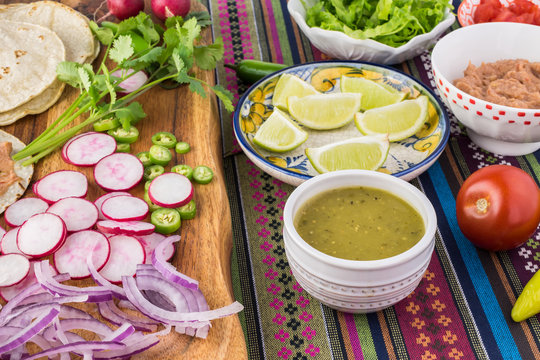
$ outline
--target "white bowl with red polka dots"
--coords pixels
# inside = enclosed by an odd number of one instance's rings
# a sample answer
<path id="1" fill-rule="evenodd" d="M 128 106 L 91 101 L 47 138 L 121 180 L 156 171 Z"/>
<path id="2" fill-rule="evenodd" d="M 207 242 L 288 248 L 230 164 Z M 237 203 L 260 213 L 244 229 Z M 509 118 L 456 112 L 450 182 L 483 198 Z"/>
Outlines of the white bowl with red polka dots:
<path id="1" fill-rule="evenodd" d="M 470 139 L 484 149 L 501 155 L 525 155 L 540 149 L 540 109 L 521 109 L 495 104 L 472 96 L 460 90 L 453 85 L 453 81 L 461 77 L 470 62 L 475 65 L 507 59 L 525 59 L 531 61 L 540 61 L 540 26 L 506 22 L 472 24 L 453 31 L 438 41 L 433 50 L 431 59 L 433 72 L 439 94 L 457 118 L 466 127 Z"/>
<path id="2" fill-rule="evenodd" d="M 421 280 L 431 260 L 435 243 L 435 234 L 437 226 L 437 218 L 433 206 L 423 193 L 410 183 L 394 176 L 375 171 L 361 170 L 342 170 L 319 175 L 309 179 L 297 187 L 288 198 L 284 210 L 283 239 L 288 262 L 295 278 L 305 291 L 322 303 L 336 310 L 351 313 L 366 313 L 375 312 L 391 306 L 402 300 L 412 293 Z M 313 197 L 323 192 L 344 187 L 366 187 L 375 188 L 392 193 L 405 201 L 418 211 L 424 222 L 425 231 L 423 237 L 411 248 L 397 255 L 379 260 L 360 261 L 337 258 L 317 250 L 305 241 L 295 229 L 294 218 L 301 207 Z M 399 241 L 400 234 L 396 234 L 395 241 Z"/>

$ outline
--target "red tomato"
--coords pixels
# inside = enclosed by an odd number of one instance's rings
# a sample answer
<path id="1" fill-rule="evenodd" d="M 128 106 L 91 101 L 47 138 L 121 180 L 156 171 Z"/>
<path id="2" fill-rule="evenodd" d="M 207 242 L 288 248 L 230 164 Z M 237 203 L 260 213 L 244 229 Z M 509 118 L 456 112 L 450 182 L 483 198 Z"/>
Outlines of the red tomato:
<path id="1" fill-rule="evenodd" d="M 524 171 L 516 167 L 505 165 L 491 165 L 478 170 L 466 179 L 459 191 L 456 201 L 457 221 L 462 232 L 472 243 L 481 248 L 488 250 L 495 251 L 512 249 L 527 241 L 534 232 L 540 222 L 540 190 L 533 178 Z"/>

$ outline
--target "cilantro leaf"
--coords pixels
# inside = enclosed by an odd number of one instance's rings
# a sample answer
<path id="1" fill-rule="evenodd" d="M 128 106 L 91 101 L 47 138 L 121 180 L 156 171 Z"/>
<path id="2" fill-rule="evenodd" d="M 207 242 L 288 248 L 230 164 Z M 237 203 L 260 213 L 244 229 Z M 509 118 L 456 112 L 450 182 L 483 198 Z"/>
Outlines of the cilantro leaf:
<path id="1" fill-rule="evenodd" d="M 188 20 L 192 18 L 196 18 L 197 19 L 197 23 L 200 27 L 204 27 L 208 26 L 212 24 L 212 21 L 210 15 L 207 11 L 203 11 L 199 12 L 190 12 L 185 18 L 185 20 Z"/>
<path id="2" fill-rule="evenodd" d="M 144 69 L 150 66 L 154 62 L 158 61 L 164 49 L 160 47 L 156 47 L 135 59 L 128 60 L 123 63 L 123 68 L 130 68 L 136 71 Z"/>
<path id="3" fill-rule="evenodd" d="M 115 61 L 119 64 L 133 55 L 134 51 L 132 45 L 132 40 L 130 36 L 125 35 L 121 35 L 116 39 L 114 40 L 113 45 L 109 52 L 109 57 Z"/>
<path id="4" fill-rule="evenodd" d="M 235 111 L 234 110 L 234 107 L 232 103 L 233 97 L 233 95 L 222 86 L 220 85 L 216 85 L 211 88 L 216 95 L 221 101 L 226 109 L 227 110 L 231 112 Z"/>
<path id="5" fill-rule="evenodd" d="M 147 116 L 143 109 L 140 103 L 136 102 L 131 102 L 130 104 L 124 107 L 115 110 L 114 115 L 120 122 L 124 128 L 128 129 L 131 125 L 137 122 Z"/>
<path id="6" fill-rule="evenodd" d="M 75 62 L 70 62 L 64 61 L 59 63 L 56 69 L 57 76 L 59 80 L 67 83 L 73 87 L 79 87 L 80 83 L 80 79 L 78 71 L 79 64 Z"/>
<path id="7" fill-rule="evenodd" d="M 215 68 L 217 61 L 221 60 L 223 56 L 224 52 L 223 42 L 222 38 L 218 37 L 214 42 L 215 43 L 205 46 L 195 46 L 194 49 L 193 55 L 195 59 L 195 63 L 203 70 L 210 70 Z"/>
<path id="8" fill-rule="evenodd" d="M 102 44 L 106 45 L 110 45 L 114 39 L 114 35 L 113 31 L 109 28 L 101 27 L 96 23 L 94 21 L 90 21 L 89 26 L 92 32 L 98 39 Z"/>

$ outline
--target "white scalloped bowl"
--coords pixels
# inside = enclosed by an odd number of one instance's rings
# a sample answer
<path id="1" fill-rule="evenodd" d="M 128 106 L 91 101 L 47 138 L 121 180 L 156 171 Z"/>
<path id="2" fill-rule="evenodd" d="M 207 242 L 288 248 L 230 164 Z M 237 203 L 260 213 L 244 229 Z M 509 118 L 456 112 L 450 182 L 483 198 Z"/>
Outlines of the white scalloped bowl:
<path id="1" fill-rule="evenodd" d="M 436 214 L 431 203 L 421 191 L 406 181 L 384 173 L 362 170 L 344 170 L 324 174 L 311 178 L 296 188 L 289 197 L 284 208 L 284 223 L 283 236 L 286 255 L 293 274 L 301 286 L 312 296 L 333 309 L 351 313 L 366 313 L 378 311 L 393 305 L 408 296 L 418 285 L 430 262 L 434 247 L 437 222 Z M 322 253 L 311 246 L 302 239 L 294 227 L 293 220 L 297 212 L 306 201 L 318 194 L 332 189 L 352 186 L 365 186 L 385 190 L 405 200 L 418 211 L 424 221 L 425 234 L 412 248 L 398 255 L 380 260 L 364 261 L 345 260 Z"/>
<path id="2" fill-rule="evenodd" d="M 432 69 L 440 96 L 461 123 L 467 128 L 467 132 L 472 141 L 484 149 L 497 154 L 514 156 L 528 154 L 540 149 L 540 109 L 522 109 L 495 104 L 472 96 L 460 90 L 453 85 L 453 81 L 461 77 L 470 62 L 478 66 L 483 62 L 492 62 L 505 59 L 525 59 L 531 61 L 540 61 L 540 46 L 538 46 L 540 37 L 540 26 L 507 22 L 494 22 L 470 25 L 453 31 L 439 40 L 433 50 L 431 58 Z"/>
<path id="3" fill-rule="evenodd" d="M 437 40 L 455 21 L 455 15 L 448 9 L 446 15 L 443 19 L 431 32 L 417 36 L 402 46 L 395 48 L 370 39 L 362 40 L 353 38 L 339 31 L 326 30 L 315 27 L 309 27 L 306 22 L 306 11 L 300 0 L 289 0 L 287 7 L 289 12 L 301 30 L 314 46 L 327 55 L 335 59 L 348 60 L 359 60 L 372 62 L 380 64 L 396 64 L 412 58 L 420 54 L 425 50 L 431 47 Z M 306 3 L 311 3 L 307 0 Z"/>

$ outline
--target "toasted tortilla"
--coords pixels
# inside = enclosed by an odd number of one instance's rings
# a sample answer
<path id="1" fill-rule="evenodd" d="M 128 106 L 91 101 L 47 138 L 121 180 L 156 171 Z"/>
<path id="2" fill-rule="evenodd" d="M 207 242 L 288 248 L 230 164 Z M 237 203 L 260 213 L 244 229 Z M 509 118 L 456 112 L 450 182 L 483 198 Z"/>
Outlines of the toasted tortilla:
<path id="1" fill-rule="evenodd" d="M 66 49 L 66 61 L 72 61 L 83 63 L 90 57 L 94 56 L 94 38 L 87 21 L 86 17 L 67 5 L 51 1 L 39 1 L 34 3 L 24 4 L 15 4 L 0 6 L 0 19 L 15 21 L 27 22 L 45 27 L 56 33 L 64 44 Z"/>
<path id="2" fill-rule="evenodd" d="M 56 80 L 56 68 L 60 62 L 65 61 L 65 49 L 61 40 L 53 31 L 41 26 L 29 23 L 0 20 L 0 69 L 0 112 L 7 111 L 29 101 L 47 89 Z"/>
<path id="3" fill-rule="evenodd" d="M 23 160 L 15 162 L 14 167 L 14 171 L 20 179 L 20 181 L 12 184 L 4 194 L 0 196 L 0 214 L 4 212 L 6 208 L 20 198 L 26 190 L 30 182 L 33 175 L 34 169 L 33 165 L 26 166 L 22 166 Z M 8 141 L 12 143 L 12 155 L 13 155 L 21 150 L 25 147 L 24 143 L 14 136 L 4 131 L 0 130 L 0 142 L 4 142 Z"/>
<path id="4" fill-rule="evenodd" d="M 54 31 L 63 31 L 57 34 L 63 42 L 66 49 L 66 60 L 79 62 L 92 63 L 98 55 L 100 51 L 100 44 L 98 40 L 93 37 L 88 25 L 89 21 L 87 17 L 67 6 L 59 3 L 48 1 L 43 1 L 30 4 L 22 4 L 24 3 L 5 5 L 0 5 L 0 19 L 16 20 L 30 22 L 35 20 L 36 14 L 41 14 L 46 13 L 46 17 L 39 17 L 40 24 Z M 61 95 L 66 83 L 56 80 L 45 91 L 29 101 L 15 108 L 8 111 L 0 112 L 0 126 L 8 125 L 27 115 L 38 114 L 47 110 L 50 106 L 54 105 Z M 82 44 L 70 35 L 74 31 L 68 26 L 59 27 L 64 23 L 65 19 L 70 19 L 69 24 L 80 27 L 79 32 L 83 39 Z M 53 15 L 57 19 L 62 19 L 62 24 L 53 26 L 54 23 L 46 21 Z M 90 39 L 92 42 L 92 51 L 88 56 Z"/>

